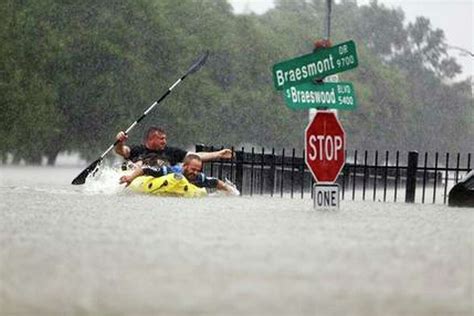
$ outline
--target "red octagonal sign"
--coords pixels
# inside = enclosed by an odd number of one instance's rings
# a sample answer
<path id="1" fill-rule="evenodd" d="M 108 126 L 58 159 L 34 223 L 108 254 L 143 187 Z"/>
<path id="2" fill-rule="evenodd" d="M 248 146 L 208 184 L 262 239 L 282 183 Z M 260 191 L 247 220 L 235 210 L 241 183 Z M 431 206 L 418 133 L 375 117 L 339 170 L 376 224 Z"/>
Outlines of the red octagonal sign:
<path id="1" fill-rule="evenodd" d="M 341 124 L 337 118 L 334 112 L 328 111 L 318 111 L 312 122 L 309 123 L 305 131 L 305 160 L 306 164 L 310 169 L 317 183 L 334 183 L 342 169 L 345 163 L 345 133 Z"/>

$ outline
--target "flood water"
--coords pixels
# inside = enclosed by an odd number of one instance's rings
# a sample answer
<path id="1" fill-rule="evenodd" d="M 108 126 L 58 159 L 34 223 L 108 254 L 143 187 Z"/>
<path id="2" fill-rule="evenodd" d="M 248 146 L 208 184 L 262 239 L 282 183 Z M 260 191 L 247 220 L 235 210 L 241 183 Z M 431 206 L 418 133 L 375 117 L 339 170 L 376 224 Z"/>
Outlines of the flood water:
<path id="1" fill-rule="evenodd" d="M 0 315 L 473 315 L 473 237 L 474 211 L 467 208 L 450 208 L 444 205 L 343 201 L 339 211 L 314 211 L 310 198 L 230 197 L 218 196 L 196 199 L 162 198 L 126 193 L 117 183 L 118 179 L 114 173 L 104 173 L 102 180 L 81 186 L 73 186 L 69 184 L 82 168 L 0 167 Z"/>

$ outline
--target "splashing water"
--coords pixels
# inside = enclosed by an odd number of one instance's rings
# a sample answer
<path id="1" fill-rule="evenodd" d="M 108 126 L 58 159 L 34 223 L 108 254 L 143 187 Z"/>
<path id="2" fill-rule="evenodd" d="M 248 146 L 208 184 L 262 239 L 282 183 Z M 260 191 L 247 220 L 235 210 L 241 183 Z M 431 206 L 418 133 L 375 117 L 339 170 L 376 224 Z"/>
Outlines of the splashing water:
<path id="1" fill-rule="evenodd" d="M 84 186 L 84 192 L 90 194 L 116 194 L 125 192 L 125 187 L 119 184 L 119 178 L 125 173 L 118 168 L 111 167 L 107 166 L 103 166 L 95 173 L 87 178 L 86 182 Z"/>

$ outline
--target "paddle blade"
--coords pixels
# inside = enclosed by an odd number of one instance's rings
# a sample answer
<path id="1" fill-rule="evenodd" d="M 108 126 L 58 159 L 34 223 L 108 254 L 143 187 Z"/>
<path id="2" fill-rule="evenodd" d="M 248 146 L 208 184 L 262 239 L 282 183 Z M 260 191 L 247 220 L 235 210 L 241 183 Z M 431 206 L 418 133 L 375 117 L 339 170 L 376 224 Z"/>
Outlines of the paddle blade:
<path id="1" fill-rule="evenodd" d="M 198 71 L 205 63 L 207 60 L 209 53 L 209 51 L 206 51 L 205 53 L 198 58 L 188 70 L 186 74 L 186 75 L 191 74 Z"/>
<path id="2" fill-rule="evenodd" d="M 100 158 L 98 159 L 92 163 L 85 169 L 73 180 L 71 184 L 76 185 L 80 185 L 84 184 L 88 175 L 94 172 L 99 166 L 102 160 L 102 158 Z"/>

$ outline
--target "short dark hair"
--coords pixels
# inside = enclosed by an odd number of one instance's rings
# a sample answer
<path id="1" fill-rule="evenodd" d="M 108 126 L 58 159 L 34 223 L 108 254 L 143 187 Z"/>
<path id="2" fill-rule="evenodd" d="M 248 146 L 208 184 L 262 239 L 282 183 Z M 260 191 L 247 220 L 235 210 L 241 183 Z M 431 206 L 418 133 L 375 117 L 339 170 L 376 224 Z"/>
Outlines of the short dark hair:
<path id="1" fill-rule="evenodd" d="M 145 142 L 155 133 L 163 134 L 166 135 L 166 131 L 162 128 L 154 126 L 151 126 L 147 131 L 144 136 L 144 140 Z"/>
<path id="2" fill-rule="evenodd" d="M 186 155 L 183 161 L 183 164 L 186 164 L 193 160 L 198 160 L 198 161 L 202 162 L 202 160 L 200 156 L 196 154 L 192 153 L 190 153 Z"/>

